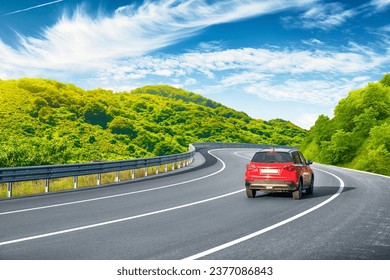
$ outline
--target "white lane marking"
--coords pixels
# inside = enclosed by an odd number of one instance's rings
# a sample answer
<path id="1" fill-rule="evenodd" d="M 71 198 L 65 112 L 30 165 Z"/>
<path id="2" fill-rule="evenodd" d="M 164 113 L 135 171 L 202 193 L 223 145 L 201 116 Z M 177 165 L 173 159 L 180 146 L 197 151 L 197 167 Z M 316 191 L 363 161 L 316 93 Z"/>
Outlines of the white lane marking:
<path id="1" fill-rule="evenodd" d="M 345 185 L 342 179 L 335 175 L 331 173 L 324 170 L 315 168 L 316 170 L 324 172 L 336 178 L 340 182 L 340 186 L 337 192 L 331 197 L 319 204 L 301 213 L 268 227 L 253 233 L 237 239 L 221 245 L 188 257 L 183 260 L 194 260 L 211 254 L 216 252 L 238 244 L 239 243 L 243 242 L 267 232 L 284 225 L 295 220 L 312 212 L 327 204 L 333 200 L 340 195 L 343 190 Z"/>
<path id="2" fill-rule="evenodd" d="M 241 151 L 234 152 L 235 155 L 242 158 L 250 160 L 253 159 L 239 154 L 239 152 L 244 152 L 242 151 Z"/>
<path id="3" fill-rule="evenodd" d="M 212 201 L 234 195 L 245 190 L 239 190 L 232 192 L 219 196 L 210 198 L 203 200 L 190 203 L 161 210 L 151 212 L 134 216 L 103 222 L 74 228 L 38 235 L 23 238 L 2 242 L 0 242 L 0 246 L 2 246 L 31 240 L 43 238 L 62 234 L 89 229 L 112 224 L 123 222 L 136 219 L 154 215 L 176 210 L 196 205 Z"/>
<path id="4" fill-rule="evenodd" d="M 242 158 L 247 159 L 251 159 L 247 157 L 242 155 L 238 154 L 238 152 L 234 152 L 234 156 L 235 155 Z"/>
<path id="5" fill-rule="evenodd" d="M 319 165 L 323 165 L 328 167 L 339 168 L 350 171 L 355 172 L 356 172 L 369 175 L 382 177 L 388 179 L 390 179 L 390 176 L 374 173 L 360 170 L 359 170 L 343 167 L 336 166 L 330 165 L 321 164 Z"/>
<path id="6" fill-rule="evenodd" d="M 148 192 L 169 188 L 180 185 L 189 183 L 207 178 L 215 175 L 221 172 L 226 168 L 226 164 L 219 158 L 211 153 L 210 152 L 215 150 L 211 150 L 207 152 L 216 158 L 222 163 L 222 168 L 214 173 L 197 178 L 177 183 L 158 187 L 149 189 L 131 192 L 124 193 L 120 194 L 107 196 L 96 198 L 82 200 L 70 202 L 51 205 L 32 208 L 23 209 L 11 211 L 0 213 L 0 216 L 18 213 L 33 211 L 52 208 L 65 206 L 83 203 L 96 201 L 113 198 L 131 195 Z"/>
<path id="7" fill-rule="evenodd" d="M 42 234 L 33 236 L 26 237 L 18 239 L 0 242 L 0 246 L 23 242 L 62 234 L 94 228 L 107 225 L 123 222 L 136 219 L 154 215 L 176 210 L 200 204 L 212 201 L 230 196 L 245 191 L 243 189 L 236 191 L 232 192 L 222 195 L 190 203 L 182 205 L 160 210 L 133 216 L 108 221 L 74 228 Z M 170 185 L 171 186 L 182 184 L 195 181 L 209 177 L 219 173 L 225 169 L 226 165 L 220 158 L 214 155 L 210 152 L 215 150 L 211 150 L 209 153 L 220 161 L 223 165 L 221 169 L 211 174 L 198 178 L 184 182 L 179 183 Z M 129 194 L 134 194 L 132 193 L 126 193 Z"/>

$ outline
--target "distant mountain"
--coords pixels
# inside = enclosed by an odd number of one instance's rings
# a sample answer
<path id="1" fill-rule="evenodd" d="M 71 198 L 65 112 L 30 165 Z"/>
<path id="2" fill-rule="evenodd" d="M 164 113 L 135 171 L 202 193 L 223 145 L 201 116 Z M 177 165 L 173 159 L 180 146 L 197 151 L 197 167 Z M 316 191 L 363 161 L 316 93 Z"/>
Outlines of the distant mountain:
<path id="1" fill-rule="evenodd" d="M 347 98 L 341 100 L 334 111 L 334 118 L 331 119 L 323 115 L 319 117 L 315 124 L 310 130 L 302 147 L 307 157 L 322 163 L 344 166 L 383 174 L 390 175 L 390 74 L 386 74 L 379 82 L 373 83 L 369 83 L 366 87 L 350 92 Z"/>
<path id="2" fill-rule="evenodd" d="M 281 120 L 263 121 L 250 118 L 247 114 L 237 111 L 197 94 L 165 85 L 147 86 L 128 92 L 117 93 L 99 88 L 94 90 L 84 90 L 71 84 L 65 84 L 52 80 L 23 78 L 18 80 L 0 80 L 0 167 L 86 162 L 97 160 L 117 160 L 171 154 L 187 151 L 189 143 L 208 141 L 257 143 L 274 144 L 299 145 L 306 134 L 305 130 L 289 122 Z"/>

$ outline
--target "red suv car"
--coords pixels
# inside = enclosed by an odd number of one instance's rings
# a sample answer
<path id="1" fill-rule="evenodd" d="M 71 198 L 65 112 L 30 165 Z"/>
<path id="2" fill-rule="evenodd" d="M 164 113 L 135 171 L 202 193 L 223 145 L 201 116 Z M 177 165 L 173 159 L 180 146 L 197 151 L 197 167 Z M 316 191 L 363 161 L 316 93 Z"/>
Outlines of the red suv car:
<path id="1" fill-rule="evenodd" d="M 309 165 L 313 163 L 310 161 L 306 161 L 304 157 L 300 151 L 296 149 L 276 148 L 272 148 L 270 149 L 263 149 L 255 153 L 250 163 L 246 166 L 245 179 L 246 192 L 248 197 L 251 198 L 255 197 L 257 191 L 272 192 L 292 192 L 293 199 L 300 199 L 302 196 L 302 191 L 305 190 L 307 194 L 312 194 L 313 192 L 314 177 L 313 172 Z"/>

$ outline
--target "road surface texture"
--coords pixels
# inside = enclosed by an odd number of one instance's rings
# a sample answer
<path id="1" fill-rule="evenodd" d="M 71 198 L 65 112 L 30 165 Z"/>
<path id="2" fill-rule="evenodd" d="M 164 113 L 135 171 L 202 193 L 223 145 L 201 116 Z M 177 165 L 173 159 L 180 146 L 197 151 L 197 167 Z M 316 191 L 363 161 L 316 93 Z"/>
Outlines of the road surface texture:
<path id="1" fill-rule="evenodd" d="M 312 259 L 329 260 L 349 259 L 358 260 L 369 260 L 390 259 L 390 178 L 366 173 L 317 164 L 312 165 L 315 175 L 314 195 L 306 195 L 300 200 L 293 200 L 290 194 L 270 194 L 258 193 L 254 199 L 246 198 L 244 186 L 245 167 L 254 153 L 254 149 L 220 149 L 203 152 L 204 158 L 198 153 L 193 166 L 184 168 L 169 176 L 160 176 L 85 190 L 57 193 L 0 201 L 0 258 L 9 260 L 32 259 L 72 260 L 77 259 L 126 259 L 130 260 L 165 259 L 171 260 L 188 259 L 235 259 L 308 260 Z"/>

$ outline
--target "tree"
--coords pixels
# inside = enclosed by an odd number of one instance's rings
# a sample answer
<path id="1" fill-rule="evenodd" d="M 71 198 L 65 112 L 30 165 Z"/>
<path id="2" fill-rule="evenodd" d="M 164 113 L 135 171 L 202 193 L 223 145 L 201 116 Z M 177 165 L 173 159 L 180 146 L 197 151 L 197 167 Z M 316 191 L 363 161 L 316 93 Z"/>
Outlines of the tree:
<path id="1" fill-rule="evenodd" d="M 110 123 L 108 128 L 110 129 L 112 133 L 117 134 L 124 134 L 128 135 L 131 139 L 135 138 L 137 136 L 137 132 L 135 127 L 134 126 L 131 122 L 131 121 L 123 117 L 118 116 L 120 117 L 115 117 Z"/>
<path id="2" fill-rule="evenodd" d="M 107 123 L 111 121 L 112 117 L 111 116 L 107 114 L 107 110 L 101 105 L 97 103 L 88 103 L 85 108 L 84 113 L 84 117 L 86 122 L 94 125 L 98 125 L 102 127 L 102 128 L 106 128 L 107 127 Z"/>
<path id="3" fill-rule="evenodd" d="M 38 113 L 38 117 L 40 121 L 48 124 L 53 125 L 55 124 L 54 115 L 54 110 L 50 107 L 44 107 L 40 109 Z"/>
<path id="4" fill-rule="evenodd" d="M 382 145 L 386 150 L 390 152 L 390 122 L 386 122 L 379 126 L 373 127 L 370 132 L 370 136 L 369 143 L 372 148 L 376 148 Z"/>
<path id="5" fill-rule="evenodd" d="M 354 158 L 357 146 L 352 136 L 352 132 L 346 132 L 341 129 L 336 131 L 332 136 L 330 141 L 323 141 L 321 148 L 322 148 L 323 156 L 328 163 L 333 164 L 339 164 L 346 163 L 350 161 Z"/>
<path id="6" fill-rule="evenodd" d="M 385 74 L 384 77 L 380 80 L 380 84 L 381 83 L 386 86 L 389 87 L 390 87 L 390 72 L 389 74 Z"/>
<path id="7" fill-rule="evenodd" d="M 330 141 L 331 137 L 334 132 L 334 127 L 332 122 L 329 117 L 324 115 L 320 115 L 311 130 L 311 133 L 313 136 L 315 143 L 320 146 L 323 141 Z"/>

